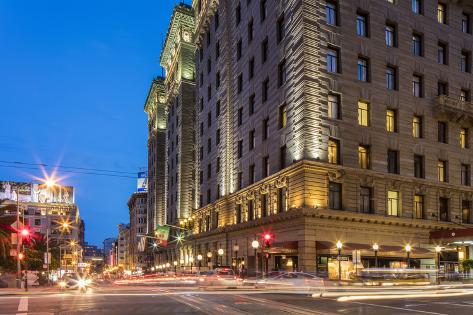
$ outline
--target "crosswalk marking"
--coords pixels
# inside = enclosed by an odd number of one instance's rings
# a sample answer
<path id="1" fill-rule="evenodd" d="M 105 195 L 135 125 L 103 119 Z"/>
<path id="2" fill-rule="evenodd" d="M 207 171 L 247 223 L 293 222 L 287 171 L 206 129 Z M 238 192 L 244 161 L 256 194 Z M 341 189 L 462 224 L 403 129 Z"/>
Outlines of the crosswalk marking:
<path id="1" fill-rule="evenodd" d="M 28 311 L 28 297 L 21 297 L 21 299 L 20 299 L 17 312 L 18 312 L 17 315 L 26 315 Z"/>

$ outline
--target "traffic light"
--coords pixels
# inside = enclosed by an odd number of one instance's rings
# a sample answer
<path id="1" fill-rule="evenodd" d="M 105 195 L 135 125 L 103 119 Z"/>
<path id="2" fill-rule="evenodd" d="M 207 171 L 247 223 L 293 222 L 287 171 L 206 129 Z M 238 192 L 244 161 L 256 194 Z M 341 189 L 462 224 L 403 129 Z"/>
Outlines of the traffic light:
<path id="1" fill-rule="evenodd" d="M 30 235 L 30 231 L 26 228 L 23 228 L 20 233 L 21 233 L 21 236 L 25 238 L 29 236 Z"/>
<path id="2" fill-rule="evenodd" d="M 19 253 L 18 255 L 18 259 L 21 260 L 25 259 L 24 258 L 24 254 L 23 253 Z"/>
<path id="3" fill-rule="evenodd" d="M 270 233 L 266 233 L 264 234 L 263 235 L 263 241 L 264 245 L 266 248 L 270 248 L 272 239 L 273 237 Z"/>

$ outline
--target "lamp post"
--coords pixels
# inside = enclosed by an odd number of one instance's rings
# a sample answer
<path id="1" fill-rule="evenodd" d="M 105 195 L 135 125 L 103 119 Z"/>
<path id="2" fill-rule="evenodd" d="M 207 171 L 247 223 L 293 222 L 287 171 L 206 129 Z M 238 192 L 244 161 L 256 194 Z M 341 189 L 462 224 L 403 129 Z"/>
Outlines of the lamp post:
<path id="1" fill-rule="evenodd" d="M 375 257 L 375 268 L 379 267 L 378 266 L 378 255 L 379 245 L 376 243 L 374 243 L 372 247 L 374 251 Z"/>
<path id="2" fill-rule="evenodd" d="M 413 248 L 409 245 L 411 244 L 407 244 L 405 247 L 405 249 L 407 256 L 407 268 L 410 268 L 410 253 L 412 249 Z"/>
<path id="3" fill-rule="evenodd" d="M 212 257 L 212 253 L 210 250 L 207 254 L 207 259 L 208 257 L 207 261 L 209 270 L 212 269 L 212 260 L 211 262 Z"/>
<path id="4" fill-rule="evenodd" d="M 20 243 L 21 239 L 19 231 L 20 231 L 20 216 L 19 195 L 19 184 L 17 184 L 17 192 L 16 197 L 17 201 L 16 206 L 17 206 L 16 221 L 16 227 L 17 247 L 16 251 L 17 259 L 17 288 L 21 288 L 21 262 L 22 258 L 20 256 L 20 251 L 21 245 Z"/>
<path id="5" fill-rule="evenodd" d="M 191 268 L 191 274 L 192 272 L 193 264 L 194 260 L 193 256 L 192 255 L 189 259 L 190 264 Z"/>
<path id="6" fill-rule="evenodd" d="M 255 276 L 257 276 L 258 272 L 258 262 L 257 251 L 259 247 L 259 242 L 257 240 L 253 240 L 251 245 L 254 250 L 255 262 Z"/>
<path id="7" fill-rule="evenodd" d="M 239 276 L 239 268 L 238 259 L 239 261 L 238 256 L 239 246 L 236 242 L 233 247 L 233 250 L 235 255 L 235 259 L 236 267 L 235 267 L 238 274 Z"/>
<path id="8" fill-rule="evenodd" d="M 200 275 L 201 264 L 201 260 L 202 262 L 203 257 L 200 253 L 197 257 L 198 263 L 198 269 Z"/>
<path id="9" fill-rule="evenodd" d="M 341 241 L 337 241 L 336 245 L 338 252 L 338 279 L 340 282 L 341 278 L 341 250 L 343 246 L 342 242 Z"/>
<path id="10" fill-rule="evenodd" d="M 183 263 L 184 265 L 184 259 L 180 259 L 179 263 L 179 267 L 181 271 L 182 272 L 181 268 L 182 270 L 182 267 Z"/>
<path id="11" fill-rule="evenodd" d="M 440 246 L 437 245 L 435 248 L 436 253 L 437 257 L 437 284 L 440 284 L 440 280 L 439 276 L 440 272 L 440 256 L 441 250 L 442 250 Z"/>
<path id="12" fill-rule="evenodd" d="M 176 275 L 177 271 L 177 263 L 178 265 L 177 261 L 175 261 L 173 262 L 174 268 L 174 272 Z"/>
<path id="13" fill-rule="evenodd" d="M 224 251 L 221 247 L 219 250 L 218 248 L 218 253 L 220 260 L 220 265 L 224 264 L 223 263 L 223 257 Z"/>
<path id="14" fill-rule="evenodd" d="M 47 275 L 47 279 L 48 287 L 50 284 L 50 263 L 49 244 L 50 224 L 49 218 L 48 214 L 49 214 L 48 208 L 46 208 L 46 222 L 47 226 L 46 231 L 46 255 Z M 44 182 L 46 185 L 48 189 L 52 189 L 53 187 L 57 185 L 56 180 L 53 178 L 47 178 Z"/>

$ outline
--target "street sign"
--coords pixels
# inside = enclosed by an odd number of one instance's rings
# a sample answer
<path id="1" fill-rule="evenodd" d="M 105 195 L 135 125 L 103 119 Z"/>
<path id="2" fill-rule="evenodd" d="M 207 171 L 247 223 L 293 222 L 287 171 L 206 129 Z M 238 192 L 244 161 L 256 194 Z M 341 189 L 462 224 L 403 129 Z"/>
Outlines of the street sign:
<path id="1" fill-rule="evenodd" d="M 18 238 L 17 233 L 12 233 L 11 236 L 11 243 L 12 245 L 16 245 L 18 240 Z"/>
<path id="2" fill-rule="evenodd" d="M 90 265 L 87 263 L 79 263 L 77 264 L 78 268 L 86 268 Z"/>
<path id="3" fill-rule="evenodd" d="M 337 260 L 342 261 L 349 261 L 349 257 L 347 256 L 337 256 Z"/>
<path id="4" fill-rule="evenodd" d="M 51 253 L 44 253 L 44 264 L 48 265 L 47 264 L 51 261 Z"/>

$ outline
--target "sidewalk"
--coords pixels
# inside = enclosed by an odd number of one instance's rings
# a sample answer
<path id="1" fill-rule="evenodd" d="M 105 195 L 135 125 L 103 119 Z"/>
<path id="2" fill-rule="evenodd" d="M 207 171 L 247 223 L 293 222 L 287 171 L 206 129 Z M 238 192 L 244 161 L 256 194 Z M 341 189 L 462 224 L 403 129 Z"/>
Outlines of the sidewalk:
<path id="1" fill-rule="evenodd" d="M 19 295 L 28 295 L 43 294 L 56 293 L 61 292 L 55 287 L 29 287 L 27 292 L 23 289 L 11 288 L 0 288 L 0 296 Z"/>

